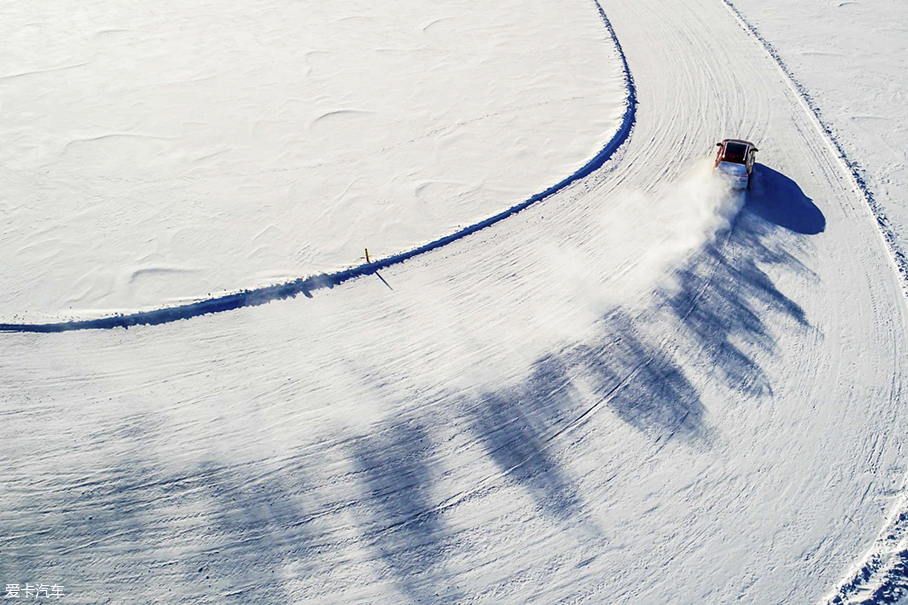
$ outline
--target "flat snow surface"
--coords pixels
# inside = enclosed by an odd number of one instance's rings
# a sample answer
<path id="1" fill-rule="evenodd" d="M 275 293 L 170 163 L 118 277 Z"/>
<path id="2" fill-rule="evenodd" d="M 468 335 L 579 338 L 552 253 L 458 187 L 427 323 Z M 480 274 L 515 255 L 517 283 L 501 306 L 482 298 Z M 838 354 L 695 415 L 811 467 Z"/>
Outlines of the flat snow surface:
<path id="1" fill-rule="evenodd" d="M 63 583 L 70 602 L 163 603 L 381 602 L 810 603 L 827 599 L 859 568 L 898 505 L 905 475 L 908 308 L 895 262 L 873 214 L 823 130 L 760 41 L 719 0 L 614 0 L 604 4 L 636 83 L 636 123 L 629 139 L 602 169 L 504 221 L 403 263 L 304 297 L 156 326 L 46 334 L 4 333 L 0 372 L 0 582 Z M 545 22 L 547 48 L 586 39 L 607 82 L 620 82 L 621 62 L 594 7 L 582 2 L 560 6 L 577 14 L 577 24 Z M 760 148 L 752 190 L 736 195 L 711 176 L 708 157 L 716 140 L 731 136 L 757 140 Z M 603 122 L 580 122 L 563 127 L 590 137 L 591 152 L 602 145 Z M 34 275 L 15 265 L 23 301 L 32 295 Z M 628 91 L 609 90 L 605 109 L 612 120 Z M 222 229 L 183 215 L 184 224 L 221 237 Z M 558 68 L 526 58 L 528 71 Z M 491 206 L 508 208 L 514 196 L 501 194 Z M 502 144 L 537 132 L 528 125 Z M 513 20 L 533 19 L 514 9 Z"/>
<path id="2" fill-rule="evenodd" d="M 0 275 L 0 316 L 67 317 L 156 306 L 360 264 L 367 246 L 373 257 L 386 256 L 451 233 L 544 190 L 584 164 L 612 136 L 620 120 L 625 93 L 613 46 L 592 2 L 503 0 L 480 7 L 462 0 L 339 3 L 256 0 L 225 5 L 213 2 L 7 2 L 0 28 L 4 51 L 0 67 L 2 179 L 0 245 L 8 258 Z"/>

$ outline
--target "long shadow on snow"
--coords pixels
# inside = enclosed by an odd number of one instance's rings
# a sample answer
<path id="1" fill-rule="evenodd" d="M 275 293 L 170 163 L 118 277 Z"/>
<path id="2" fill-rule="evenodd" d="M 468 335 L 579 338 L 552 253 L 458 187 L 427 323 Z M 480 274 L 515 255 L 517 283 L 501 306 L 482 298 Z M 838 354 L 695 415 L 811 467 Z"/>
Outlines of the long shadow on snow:
<path id="1" fill-rule="evenodd" d="M 244 603 L 294 602 L 300 595 L 294 595 L 290 584 L 310 573 L 309 565 L 317 550 L 313 526 L 313 515 L 316 505 L 310 500 L 311 490 L 304 470 L 289 465 L 276 472 L 259 464 L 223 467 L 215 463 L 203 463 L 186 476 L 170 478 L 163 484 L 162 493 L 171 506 L 200 511 L 183 531 L 191 535 L 192 548 L 181 558 L 176 583 L 183 595 L 195 595 L 201 600 L 207 592 L 219 594 L 222 601 Z"/>
<path id="2" fill-rule="evenodd" d="M 149 578 L 149 570 L 154 564 L 153 552 L 167 529 L 155 515 L 156 500 L 145 496 L 144 486 L 148 485 L 154 472 L 153 465 L 143 458 L 134 444 L 138 434 L 154 434 L 161 426 L 137 415 L 128 418 L 119 426 L 107 426 L 80 432 L 80 439 L 90 443 L 98 439 L 113 438 L 120 440 L 122 460 L 115 464 L 99 463 L 88 471 L 81 467 L 31 477 L 18 470 L 15 463 L 7 469 L 9 476 L 4 482 L 7 498 L 0 516 L 0 576 L 10 583 L 34 583 L 37 578 L 43 583 L 63 585 L 64 600 L 86 601 L 92 586 L 106 598 L 122 592 Z M 133 568 L 123 561 L 137 561 Z"/>
<path id="3" fill-rule="evenodd" d="M 579 428 L 600 405 L 610 408 L 614 414 L 656 441 L 674 435 L 684 439 L 702 440 L 704 409 L 696 391 L 679 366 L 657 346 L 648 343 L 628 314 L 616 310 L 603 319 L 596 343 L 579 345 L 537 360 L 529 378 L 513 388 L 491 391 L 478 398 L 461 399 L 455 392 L 444 408 L 424 412 L 420 420 L 396 419 L 379 431 L 355 442 L 351 449 L 357 476 L 366 489 L 366 516 L 359 532 L 391 570 L 403 593 L 412 601 L 457 600 L 458 587 L 440 584 L 446 556 L 457 548 L 456 534 L 444 525 L 445 493 L 435 493 L 437 472 L 433 465 L 435 446 L 426 426 L 463 423 L 506 479 L 522 487 L 535 503 L 534 513 L 562 522 L 581 520 L 578 528 L 586 532 L 586 540 L 604 538 L 603 533 L 588 517 L 577 481 L 564 466 L 563 450 L 554 443 L 568 428 Z M 579 396 L 576 380 L 581 375 L 586 392 L 592 392 L 593 398 Z M 475 478 L 461 487 L 466 491 L 480 487 Z M 500 486 L 501 480 L 491 476 L 484 487 Z M 595 432 L 588 431 L 571 437 L 575 441 Z"/>
<path id="4" fill-rule="evenodd" d="M 118 492 L 132 491 L 156 512 L 146 522 L 156 524 L 156 541 L 146 546 L 145 557 L 154 562 L 150 567 L 161 569 L 141 586 L 145 598 L 164 583 L 174 592 L 174 599 L 200 603 L 216 593 L 220 602 L 253 603 L 293 602 L 301 596 L 292 592 L 291 583 L 311 573 L 309 565 L 317 550 L 313 518 L 316 506 L 311 499 L 311 488 L 304 470 L 292 465 L 276 470 L 261 463 L 233 465 L 204 462 L 177 474 L 150 469 L 131 480 L 132 485 L 119 486 Z M 159 549 L 170 550 L 172 559 L 162 563 Z M 180 554 L 174 558 L 172 552 L 175 545 Z"/>
<path id="5" fill-rule="evenodd" d="M 583 343 L 537 360 L 528 379 L 513 388 L 488 393 L 467 411 L 471 431 L 501 472 L 527 490 L 542 514 L 562 520 L 584 516 L 583 504 L 574 480 L 564 468 L 554 443 L 567 430 L 580 428 L 601 406 L 610 409 L 614 415 L 656 441 L 673 436 L 696 441 L 705 440 L 704 409 L 697 392 L 677 363 L 656 344 L 651 343 L 637 328 L 633 317 L 617 309 L 604 317 L 594 343 Z M 577 433 L 575 441 L 592 432 Z"/>
<path id="6" fill-rule="evenodd" d="M 138 458 L 70 478 L 51 489 L 34 489 L 4 513 L 15 515 L 15 531 L 10 530 L 0 557 L 0 569 L 7 581 L 24 583 L 39 578 L 64 585 L 64 593 L 81 603 L 112 597 L 121 602 L 146 602 L 161 598 L 179 602 L 208 602 L 217 593 L 219 602 L 257 603 L 290 602 L 294 599 L 287 582 L 302 575 L 316 548 L 310 524 L 314 505 L 307 505 L 307 485 L 299 469 L 283 469 L 274 475 L 253 467 L 226 467 L 206 463 L 183 473 L 164 472 L 149 460 Z M 293 570 L 293 578 L 282 572 Z"/>
<path id="7" fill-rule="evenodd" d="M 614 311 L 606 317 L 606 336 L 598 346 L 580 346 L 575 352 L 576 361 L 593 381 L 594 392 L 618 418 L 657 441 L 668 436 L 678 436 L 686 439 L 703 440 L 708 436 L 704 421 L 704 409 L 697 391 L 689 380 L 680 364 L 664 349 L 668 342 L 655 342 L 656 337 L 643 335 L 640 329 L 646 321 L 644 314 L 635 319 L 621 311 Z"/>
<path id="8" fill-rule="evenodd" d="M 90 584 L 104 583 L 103 592 L 108 595 L 138 580 L 138 569 L 146 570 L 150 563 L 148 545 L 156 544 L 163 530 L 160 524 L 152 521 L 154 503 L 140 497 L 132 487 L 148 469 L 140 463 L 134 463 L 131 469 L 96 469 L 95 475 L 68 479 L 60 478 L 49 485 L 39 477 L 26 479 L 26 484 L 8 483 L 5 488 L 20 495 L 7 501 L 6 509 L 0 513 L 0 529 L 2 533 L 2 553 L 0 557 L 0 573 L 6 582 L 22 586 L 39 578 L 42 583 L 63 585 L 64 598 L 84 599 Z M 141 561 L 134 569 L 121 567 L 116 559 Z"/>
<path id="9" fill-rule="evenodd" d="M 565 449 L 553 443 L 569 429 L 580 429 L 603 409 L 656 441 L 673 437 L 702 442 L 709 434 L 704 407 L 688 373 L 708 365 L 678 358 L 678 335 L 658 333 L 649 322 L 668 313 L 697 346 L 697 355 L 702 355 L 727 387 L 757 395 L 771 392 L 769 381 L 753 356 L 775 349 L 766 316 L 782 314 L 801 327 L 808 324 L 802 307 L 781 292 L 762 267 L 774 264 L 805 270 L 785 248 L 793 243 L 779 227 L 802 233 L 815 232 L 821 223 L 806 197 L 794 197 L 798 211 L 784 220 L 785 208 L 794 190 L 783 178 L 772 176 L 753 194 L 731 230 L 706 247 L 677 272 L 678 288 L 658 296 L 652 308 L 634 317 L 619 308 L 603 316 L 595 338 L 538 359 L 529 378 L 513 388 L 490 392 L 477 401 L 451 401 L 456 416 L 464 415 L 471 432 L 501 473 L 526 489 L 543 515 L 560 520 L 585 513 L 578 484 L 565 465 Z M 276 565 L 302 564 L 313 548 L 305 490 L 297 472 L 280 471 L 279 476 L 245 476 L 242 470 L 203 469 L 188 477 L 159 478 L 148 468 L 115 474 L 100 487 L 78 486 L 94 496 L 92 505 L 79 505 L 68 494 L 58 494 L 60 507 L 44 501 L 28 503 L 29 510 L 59 510 L 60 518 L 29 516 L 47 521 L 24 529 L 25 536 L 65 527 L 54 539 L 79 550 L 60 549 L 60 556 L 72 557 L 87 569 L 98 569 L 98 549 L 90 544 L 100 533 L 130 542 L 128 559 L 161 565 L 156 549 L 180 536 L 194 540 L 193 554 L 184 556 L 179 569 L 132 581 L 151 584 L 164 577 L 178 587 L 192 577 L 224 589 L 219 577 L 235 578 L 240 572 L 248 589 L 254 591 Z M 457 598 L 457 586 L 439 586 L 446 554 L 457 547 L 438 512 L 442 499 L 434 496 L 433 443 L 421 424 L 396 421 L 385 431 L 356 442 L 351 452 L 368 494 L 368 522 L 363 524 L 363 534 L 396 577 L 403 592 L 411 599 Z M 192 522 L 146 514 L 146 509 L 195 510 L 196 502 L 204 512 Z M 11 554 L 19 571 L 42 571 L 16 544 L 6 544 L 3 561 Z M 570 439 L 601 438 L 602 432 L 577 430 Z M 83 517 L 93 508 L 97 530 Z M 256 599 L 256 593 L 238 593 L 245 602 Z M 17 569 L 5 568 L 15 578 Z"/>
<path id="10" fill-rule="evenodd" d="M 373 546 L 382 560 L 394 573 L 401 591 L 414 603 L 442 599 L 445 603 L 458 601 L 457 587 L 443 584 L 445 554 L 452 546 L 446 542 L 445 528 L 431 492 L 434 484 L 431 463 L 434 448 L 428 433 L 417 421 L 396 421 L 387 429 L 356 442 L 352 452 L 357 470 L 369 493 L 364 502 L 368 505 L 371 518 L 363 527 L 363 535 Z"/>
<path id="11" fill-rule="evenodd" d="M 710 434 L 700 396 L 683 368 L 709 367 L 727 388 L 753 395 L 771 394 L 771 383 L 755 359 L 755 354 L 775 351 L 775 343 L 767 324 L 767 315 L 783 314 L 802 326 L 809 325 L 803 309 L 779 289 L 762 267 L 779 264 L 800 272 L 809 272 L 785 247 L 792 244 L 779 237 L 779 226 L 802 235 L 822 231 L 826 218 L 792 180 L 761 164 L 757 173 L 760 185 L 748 195 L 746 205 L 732 226 L 676 272 L 676 288 L 657 293 L 653 307 L 634 317 L 619 308 L 603 316 L 596 339 L 538 359 L 529 378 L 517 387 L 487 394 L 469 411 L 472 431 L 501 471 L 527 489 L 543 512 L 558 519 L 581 513 L 582 505 L 572 479 L 563 469 L 550 444 L 564 431 L 587 420 L 598 407 L 608 408 L 618 418 L 657 441 L 673 436 L 708 444 Z M 671 354 L 681 336 L 692 336 L 698 354 L 706 357 L 707 364 L 675 358 L 685 350 Z M 679 335 L 661 334 L 647 325 L 665 314 L 666 310 L 681 329 Z M 592 403 L 578 396 L 578 378 L 592 395 Z"/>
<path id="12" fill-rule="evenodd" d="M 511 390 L 487 394 L 469 411 L 470 417 L 468 421 L 472 432 L 501 472 L 527 489 L 542 512 L 556 518 L 563 519 L 576 515 L 580 510 L 580 501 L 573 483 L 547 449 L 555 432 L 570 421 L 573 399 L 567 361 L 559 356 L 551 355 L 536 362 L 532 374 L 526 382 Z"/>
<path id="13" fill-rule="evenodd" d="M 687 265 L 676 272 L 677 290 L 665 293 L 669 306 L 683 325 L 698 341 L 701 351 L 727 386 L 750 395 L 764 395 L 772 392 L 768 379 L 754 358 L 756 352 L 773 353 L 776 344 L 764 319 L 770 313 L 780 313 L 804 327 L 809 325 L 802 307 L 780 291 L 763 267 L 781 265 L 800 272 L 809 272 L 787 249 L 778 227 L 801 235 L 819 233 L 825 226 L 825 218 L 822 213 L 791 179 L 759 163 L 755 170 L 754 190 L 746 195 L 746 203 L 730 229 L 709 244 Z"/>

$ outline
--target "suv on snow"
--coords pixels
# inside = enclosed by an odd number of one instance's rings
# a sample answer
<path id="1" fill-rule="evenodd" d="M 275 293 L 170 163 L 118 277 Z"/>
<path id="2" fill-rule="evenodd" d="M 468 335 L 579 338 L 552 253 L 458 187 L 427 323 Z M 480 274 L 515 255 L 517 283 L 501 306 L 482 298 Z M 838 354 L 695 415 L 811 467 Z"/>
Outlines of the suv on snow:
<path id="1" fill-rule="evenodd" d="M 757 148 L 750 142 L 737 139 L 727 139 L 717 144 L 718 150 L 715 160 L 714 169 L 731 179 L 732 187 L 736 189 L 749 188 Z"/>

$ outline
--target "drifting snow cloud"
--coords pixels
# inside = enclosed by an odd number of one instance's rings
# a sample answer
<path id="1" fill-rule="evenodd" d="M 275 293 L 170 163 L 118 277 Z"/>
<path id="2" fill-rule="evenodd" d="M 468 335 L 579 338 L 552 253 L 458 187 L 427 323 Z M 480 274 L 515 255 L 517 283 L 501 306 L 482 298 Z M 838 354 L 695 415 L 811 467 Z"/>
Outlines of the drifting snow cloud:
<path id="1" fill-rule="evenodd" d="M 386 311 L 390 317 L 407 318 L 406 325 L 426 327 L 406 338 L 419 353 L 419 378 L 453 390 L 503 388 L 524 379 L 540 357 L 592 339 L 600 319 L 613 309 L 643 309 L 650 305 L 655 291 L 665 286 L 674 268 L 729 227 L 743 204 L 743 195 L 732 192 L 726 182 L 714 177 L 709 163 L 698 163 L 674 184 L 654 193 L 639 192 L 607 200 L 602 209 L 592 208 L 565 232 L 552 232 L 528 245 L 517 236 L 502 243 L 499 254 L 478 260 L 474 289 L 442 279 L 432 279 L 418 285 L 421 296 L 397 299 L 400 307 Z M 413 367 L 400 361 L 387 371 L 403 376 Z M 390 322 L 382 339 L 393 342 L 399 323 Z M 658 212 L 628 212 L 627 206 L 656 207 Z M 638 216 L 659 217 L 643 223 Z M 361 352 L 372 347 L 356 346 Z"/>

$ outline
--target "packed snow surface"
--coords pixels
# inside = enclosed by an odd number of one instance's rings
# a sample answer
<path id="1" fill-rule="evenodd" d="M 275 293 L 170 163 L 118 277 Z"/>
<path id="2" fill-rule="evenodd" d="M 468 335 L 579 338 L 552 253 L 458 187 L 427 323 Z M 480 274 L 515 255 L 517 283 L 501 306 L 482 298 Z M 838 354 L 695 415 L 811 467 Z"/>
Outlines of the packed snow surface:
<path id="1" fill-rule="evenodd" d="M 839 154 L 850 167 L 862 195 L 871 208 L 903 277 L 908 286 L 908 144 L 908 78 L 908 3 L 893 0 L 870 3 L 811 0 L 794 4 L 772 1 L 733 0 L 727 2 L 776 59 L 801 93 Z M 908 490 L 903 488 L 893 501 L 876 539 L 828 598 L 837 603 L 887 603 L 908 602 Z"/>
<path id="2" fill-rule="evenodd" d="M 792 3 L 775 0 L 734 0 L 731 4 L 746 13 L 749 21 L 770 44 L 805 92 L 808 100 L 821 116 L 823 123 L 848 157 L 873 200 L 898 256 L 900 268 L 908 280 L 908 130 L 908 20 L 908 3 L 901 0 L 879 0 L 872 2 L 809 0 Z"/>
<path id="3" fill-rule="evenodd" d="M 630 65 L 637 103 L 632 135 L 601 169 L 488 228 L 370 275 L 296 298 L 154 326 L 47 334 L 3 333 L 0 361 L 0 583 L 62 583 L 70 602 L 174 603 L 371 602 L 810 603 L 835 598 L 865 560 L 902 500 L 908 421 L 904 413 L 908 311 L 894 254 L 853 173 L 802 95 L 759 37 L 719 0 L 611 0 L 602 6 L 622 46 L 619 52 L 593 3 L 524 3 L 509 12 L 513 29 L 461 31 L 462 52 L 511 44 L 536 27 L 544 49 L 573 45 L 603 86 L 601 123 L 574 113 L 555 133 L 589 136 L 588 155 L 602 148 L 623 112 L 622 58 Z M 726 136 L 753 140 L 760 149 L 751 191 L 735 193 L 711 173 L 708 156 Z M 16 291 L 3 293 L 12 313 L 34 304 L 52 316 L 69 294 L 60 280 L 42 297 L 33 291 L 40 280 L 24 261 L 6 268 Z M 442 220 L 428 219 L 392 196 L 389 203 L 417 243 L 470 219 L 448 204 Z M 528 191 L 496 190 L 480 219 L 560 180 L 583 163 L 582 153 Z M 397 3 L 359 8 L 418 31 L 432 20 L 405 16 L 430 9 Z M 208 159 L 227 204 L 247 195 L 229 176 L 230 153 Z M 183 214 L 178 224 L 217 239 L 238 226 Z M 526 77 L 564 70 L 545 54 L 524 56 Z M 542 132 L 528 122 L 495 135 L 501 148 Z M 78 174 L 59 172 L 39 190 L 49 196 L 79 184 Z M 143 7 L 128 14 L 180 24 L 179 12 Z M 358 162 L 350 178 L 387 179 L 386 167 Z M 481 5 L 450 9 L 489 23 L 500 8 Z M 462 83 L 455 88 L 466 101 L 442 105 L 441 112 L 490 94 Z M 151 305 L 174 296 L 164 278 L 148 292 Z M 61 224 L 58 237 L 88 242 L 100 239 Z M 412 48 L 398 59 L 420 71 L 424 54 Z M 337 209 L 337 200 L 323 205 L 325 212 L 351 217 L 370 210 Z M 237 37 L 238 65 L 258 47 Z M 162 156 L 169 169 L 191 171 L 191 161 Z M 204 55 L 240 87 L 248 79 Z M 64 204 L 55 220 L 77 222 L 80 213 Z M 40 170 L 22 168 L 10 178 L 24 179 L 41 179 Z M 354 10 L 324 6 L 327 23 Z M 354 88 L 338 56 L 337 85 Z M 355 135 L 341 125 L 325 142 Z M 272 195 L 275 182 L 261 181 L 260 196 Z M 76 67 L 40 77 L 76 77 Z M 264 95 L 279 105 L 287 89 Z M 130 238 L 148 237 L 137 222 Z"/>

